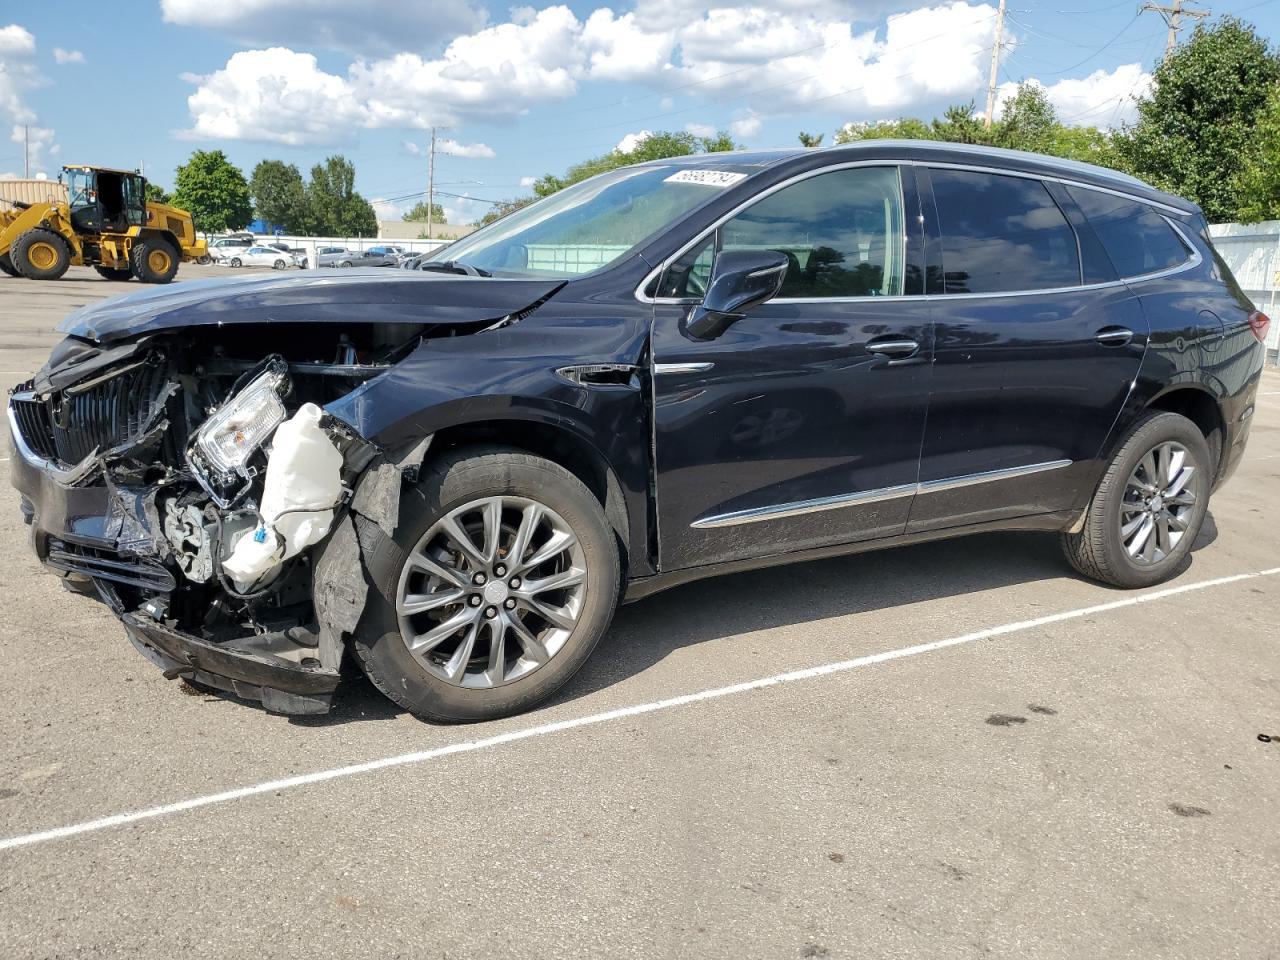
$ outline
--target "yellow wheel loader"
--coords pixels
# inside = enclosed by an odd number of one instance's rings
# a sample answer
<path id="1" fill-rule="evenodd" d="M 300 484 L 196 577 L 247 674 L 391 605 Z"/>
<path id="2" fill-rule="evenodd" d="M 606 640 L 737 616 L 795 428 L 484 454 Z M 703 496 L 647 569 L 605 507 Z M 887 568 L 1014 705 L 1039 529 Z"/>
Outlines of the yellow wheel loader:
<path id="1" fill-rule="evenodd" d="M 11 201 L 12 211 L 0 210 L 0 273 L 32 279 L 57 280 L 72 264 L 92 266 L 104 279 L 125 280 L 135 277 L 145 283 L 169 283 L 177 272 L 179 263 L 207 257 L 206 243 L 196 236 L 193 217 L 184 210 L 146 200 L 146 181 L 139 173 L 84 166 L 63 167 L 66 199 L 30 203 Z"/>

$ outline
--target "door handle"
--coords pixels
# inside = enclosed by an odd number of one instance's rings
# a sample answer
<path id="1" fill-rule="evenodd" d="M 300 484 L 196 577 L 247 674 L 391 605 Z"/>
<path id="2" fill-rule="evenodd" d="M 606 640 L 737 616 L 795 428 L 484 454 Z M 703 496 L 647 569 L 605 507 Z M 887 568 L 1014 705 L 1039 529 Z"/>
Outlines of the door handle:
<path id="1" fill-rule="evenodd" d="M 1101 329 L 1096 333 L 1095 338 L 1097 342 L 1105 346 L 1121 346 L 1129 344 L 1134 336 L 1134 332 L 1127 328 L 1116 326 L 1109 326 Z"/>
<path id="2" fill-rule="evenodd" d="M 866 352 L 876 355 L 882 355 L 901 359 L 912 355 L 918 351 L 919 345 L 916 340 L 905 337 L 894 336 L 872 340 L 865 345 Z"/>

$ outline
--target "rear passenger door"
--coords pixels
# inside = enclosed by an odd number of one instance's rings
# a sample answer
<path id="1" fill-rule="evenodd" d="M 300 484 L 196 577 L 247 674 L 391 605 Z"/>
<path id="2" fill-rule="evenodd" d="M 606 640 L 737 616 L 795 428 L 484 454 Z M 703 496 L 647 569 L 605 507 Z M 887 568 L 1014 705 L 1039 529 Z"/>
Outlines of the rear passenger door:
<path id="1" fill-rule="evenodd" d="M 1118 277 L 1078 209 L 1060 186 L 1032 177 L 965 168 L 921 167 L 916 169 L 926 207 L 926 229 L 931 240 L 926 282 L 935 337 L 932 389 L 921 461 L 920 488 L 909 517 L 908 532 L 1073 509 L 1083 503 L 1096 478 L 1098 455 L 1139 370 L 1149 331 L 1139 302 Z"/>

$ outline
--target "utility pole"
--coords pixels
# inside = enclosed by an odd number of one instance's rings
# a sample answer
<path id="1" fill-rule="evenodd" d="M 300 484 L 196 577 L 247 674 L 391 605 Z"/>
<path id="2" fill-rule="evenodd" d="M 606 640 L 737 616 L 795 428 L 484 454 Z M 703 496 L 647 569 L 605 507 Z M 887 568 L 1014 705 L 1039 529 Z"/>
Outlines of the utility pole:
<path id="1" fill-rule="evenodd" d="M 428 188 L 427 237 L 430 241 L 433 237 L 434 174 L 434 170 L 436 146 L 436 129 L 433 125 L 431 129 L 431 137 L 429 151 L 429 177 Z"/>
<path id="2" fill-rule="evenodd" d="M 30 158 L 29 143 L 29 126 L 24 124 L 24 179 L 30 179 L 30 166 L 29 162 Z"/>
<path id="3" fill-rule="evenodd" d="M 1002 40 L 1002 35 L 1006 4 L 1005 0 L 1000 0 L 995 31 L 995 37 L 992 52 L 984 125 L 984 129 L 991 130 L 995 106 L 999 64 L 999 56 Z"/>
<path id="4" fill-rule="evenodd" d="M 1167 6 L 1148 1 L 1139 8 L 1139 13 L 1150 11 L 1159 13 L 1166 22 L 1168 30 L 1165 54 L 1166 59 L 1172 54 L 1176 46 L 1179 33 L 1183 25 L 1182 17 L 1201 20 L 1209 16 L 1210 12 L 1206 10 L 1187 9 L 1193 0 L 1172 0 Z"/>

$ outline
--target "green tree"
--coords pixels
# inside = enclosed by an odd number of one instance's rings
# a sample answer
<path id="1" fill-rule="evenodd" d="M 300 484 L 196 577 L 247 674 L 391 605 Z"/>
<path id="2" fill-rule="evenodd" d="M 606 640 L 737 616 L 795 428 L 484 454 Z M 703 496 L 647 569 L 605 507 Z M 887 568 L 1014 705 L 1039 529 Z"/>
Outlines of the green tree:
<path id="1" fill-rule="evenodd" d="M 1022 83 L 1017 88 L 1015 94 L 1004 102 L 999 122 L 993 125 L 989 140 L 997 146 L 1034 152 L 1046 153 L 1052 144 L 1055 131 L 1060 127 L 1053 107 L 1044 88 L 1038 84 Z"/>
<path id="2" fill-rule="evenodd" d="M 1255 129 L 1280 78 L 1280 63 L 1267 42 L 1250 26 L 1229 16 L 1208 25 L 1200 24 L 1188 42 L 1178 48 L 1155 68 L 1151 96 L 1138 101 L 1138 122 L 1114 139 L 1118 156 L 1136 176 L 1199 203 L 1210 222 L 1232 220 L 1254 201 L 1244 197 L 1243 170 L 1251 168 L 1263 147 Z"/>
<path id="3" fill-rule="evenodd" d="M 428 206 L 426 201 L 420 201 L 403 215 L 403 221 L 426 222 L 428 218 Z M 437 225 L 446 223 L 443 206 L 439 203 L 432 203 L 430 209 L 432 222 Z"/>
<path id="4" fill-rule="evenodd" d="M 1254 130 L 1257 147 L 1252 157 L 1240 172 L 1240 202 L 1236 217 L 1242 222 L 1249 223 L 1272 219 L 1280 219 L 1280 85 L 1272 90 L 1267 102 L 1257 118 Z"/>
<path id="5" fill-rule="evenodd" d="M 632 164 L 700 153 L 719 152 L 741 149 L 727 132 L 722 131 L 711 137 L 700 137 L 688 132 L 674 132 L 660 131 L 651 134 L 638 142 L 630 151 L 624 152 L 616 148 L 606 154 L 583 161 L 570 167 L 563 176 L 545 175 L 536 181 L 533 188 L 537 196 L 547 196 L 575 183 L 604 172 Z"/>
<path id="6" fill-rule="evenodd" d="M 820 147 L 825 135 L 823 134 L 810 134 L 806 132 L 799 132 L 798 138 L 801 145 L 806 148 L 815 148 Z"/>
<path id="7" fill-rule="evenodd" d="M 342 155 L 335 155 L 314 166 L 306 191 L 309 229 L 312 234 L 332 236 L 375 236 L 378 229 L 376 214 L 371 204 L 354 189 L 355 166 Z"/>
<path id="8" fill-rule="evenodd" d="M 146 190 L 145 199 L 149 202 L 168 204 L 172 202 L 172 196 L 156 184 L 148 182 L 146 186 Z"/>
<path id="9" fill-rule="evenodd" d="M 302 175 L 295 165 L 276 160 L 263 160 L 255 166 L 249 184 L 257 217 L 270 224 L 281 227 L 286 233 L 297 234 L 305 232 L 308 224 L 308 215 L 306 193 Z"/>
<path id="10" fill-rule="evenodd" d="M 196 150 L 187 163 L 177 168 L 173 198 L 174 205 L 191 212 L 198 230 L 213 233 L 243 228 L 253 219 L 253 212 L 248 185 L 242 172 L 230 162 L 221 150 L 205 151 Z"/>

